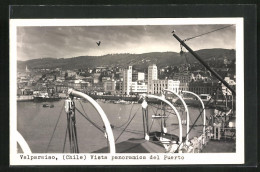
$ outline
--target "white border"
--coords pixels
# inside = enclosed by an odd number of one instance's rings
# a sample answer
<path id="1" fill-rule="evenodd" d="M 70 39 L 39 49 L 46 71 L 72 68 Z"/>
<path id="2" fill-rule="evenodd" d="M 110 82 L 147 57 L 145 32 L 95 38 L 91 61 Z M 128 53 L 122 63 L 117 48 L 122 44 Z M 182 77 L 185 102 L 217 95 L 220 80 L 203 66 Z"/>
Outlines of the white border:
<path id="1" fill-rule="evenodd" d="M 150 19 L 11 19 L 10 22 L 10 60 L 9 58 L 10 68 L 10 113 L 10 165 L 149 165 L 160 165 L 193 164 L 244 164 L 244 43 L 244 32 L 243 28 L 244 22 L 243 18 L 159 18 L 152 18 Z M 104 154 L 102 155 L 107 156 L 108 160 L 93 160 L 90 158 L 92 154 L 78 154 L 85 158 L 85 160 L 63 160 L 64 154 L 25 154 L 28 155 L 42 155 L 55 156 L 56 160 L 22 160 L 20 156 L 17 152 L 16 137 L 17 139 L 17 105 L 16 100 L 17 90 L 16 86 L 17 64 L 17 39 L 16 28 L 19 26 L 108 26 L 131 25 L 193 25 L 206 24 L 236 24 L 236 103 L 237 113 L 236 117 L 237 129 L 236 153 L 211 153 L 189 154 L 167 154 L 173 156 L 183 156 L 185 160 L 163 160 L 165 154 L 162 153 L 158 154 L 139 154 L 140 155 L 146 156 L 147 160 L 111 160 L 112 156 L 117 155 L 123 156 L 138 155 L 138 154 Z M 151 155 L 158 156 L 161 160 L 151 160 L 149 159 Z"/>

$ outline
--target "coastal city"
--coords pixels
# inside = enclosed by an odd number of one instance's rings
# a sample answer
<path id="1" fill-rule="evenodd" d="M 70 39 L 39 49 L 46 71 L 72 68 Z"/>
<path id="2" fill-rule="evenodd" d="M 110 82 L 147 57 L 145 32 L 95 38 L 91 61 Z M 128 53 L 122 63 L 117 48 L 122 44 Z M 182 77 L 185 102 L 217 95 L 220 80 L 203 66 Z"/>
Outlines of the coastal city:
<path id="1" fill-rule="evenodd" d="M 186 30 L 188 39 L 180 40 L 181 32 L 175 33 L 171 26 L 141 26 L 73 27 L 39 27 L 19 28 L 19 57 L 17 61 L 16 91 L 17 119 L 17 128 L 32 150 L 37 153 L 149 153 L 195 153 L 236 152 L 236 90 L 236 60 L 237 54 L 234 39 L 234 32 L 235 28 L 233 24 L 220 26 L 183 26 L 175 27 L 181 31 Z M 222 33 L 231 38 L 229 41 L 219 41 L 219 35 L 214 32 Z M 190 40 L 201 36 L 201 45 L 194 40 Z M 19 143 L 18 152 L 22 151 L 25 147 Z M 184 42 L 188 40 L 192 49 Z M 209 35 L 211 42 L 203 35 Z M 42 39 L 37 36 L 44 32 Z M 31 47 L 38 51 L 30 51 Z M 35 43 L 35 39 L 40 41 Z"/>
<path id="2" fill-rule="evenodd" d="M 68 90 L 70 88 L 92 95 L 103 95 L 126 96 L 131 96 L 146 93 L 160 95 L 164 89 L 169 89 L 177 93 L 180 91 L 191 91 L 197 94 L 207 94 L 212 95 L 219 87 L 219 81 L 211 75 L 211 73 L 203 68 L 200 64 L 196 62 L 192 64 L 184 64 L 176 66 L 167 66 L 159 67 L 155 64 L 148 65 L 147 69 L 137 69 L 134 65 L 122 67 L 118 66 L 113 67 L 103 66 L 99 66 L 91 68 L 83 69 L 64 70 L 61 68 L 50 69 L 46 68 L 36 69 L 27 65 L 24 71 L 17 74 L 17 101 L 22 101 L 39 100 L 43 98 L 51 100 L 62 98 L 65 98 Z M 224 57 L 223 60 L 212 63 L 214 70 L 218 72 L 231 86 L 235 87 L 235 62 Z"/>

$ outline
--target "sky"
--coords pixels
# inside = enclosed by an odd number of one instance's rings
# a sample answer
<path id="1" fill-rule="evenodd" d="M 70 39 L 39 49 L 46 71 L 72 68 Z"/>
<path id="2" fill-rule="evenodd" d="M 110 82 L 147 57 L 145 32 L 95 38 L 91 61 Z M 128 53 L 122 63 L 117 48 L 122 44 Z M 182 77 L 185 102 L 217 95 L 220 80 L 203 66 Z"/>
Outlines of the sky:
<path id="1" fill-rule="evenodd" d="M 22 60 L 22 61 L 34 59 L 50 57 L 53 58 L 68 58 L 80 56 L 97 56 L 109 54 L 129 53 L 138 54 L 150 52 L 180 52 L 180 43 L 173 37 L 171 32 L 175 29 L 175 32 L 182 40 L 224 27 L 229 25 L 178 25 L 174 26 L 160 25 L 133 26 L 129 25 L 130 26 L 40 26 L 23 26 L 17 27 L 17 60 Z M 235 26 L 233 26 L 187 41 L 186 44 L 194 50 L 216 48 L 235 49 L 236 45 L 235 34 Z M 101 41 L 100 47 L 95 43 Z"/>

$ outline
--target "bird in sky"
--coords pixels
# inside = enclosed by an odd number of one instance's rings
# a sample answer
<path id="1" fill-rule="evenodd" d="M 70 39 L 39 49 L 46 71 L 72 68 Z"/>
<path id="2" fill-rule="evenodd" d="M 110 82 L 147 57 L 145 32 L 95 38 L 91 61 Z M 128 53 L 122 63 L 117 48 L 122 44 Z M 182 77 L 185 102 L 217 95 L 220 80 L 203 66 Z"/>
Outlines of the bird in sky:
<path id="1" fill-rule="evenodd" d="M 99 47 L 101 43 L 101 41 L 97 42 L 96 42 Z"/>

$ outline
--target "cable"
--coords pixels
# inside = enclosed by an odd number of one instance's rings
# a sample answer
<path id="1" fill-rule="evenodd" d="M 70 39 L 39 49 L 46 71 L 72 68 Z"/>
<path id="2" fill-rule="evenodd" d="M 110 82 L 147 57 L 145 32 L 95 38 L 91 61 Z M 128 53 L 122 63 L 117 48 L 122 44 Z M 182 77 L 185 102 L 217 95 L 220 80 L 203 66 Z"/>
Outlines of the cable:
<path id="1" fill-rule="evenodd" d="M 215 30 L 204 33 L 199 35 L 188 38 L 187 38 L 183 40 L 184 42 L 198 37 L 208 34 L 214 32 L 227 28 L 233 26 L 233 23 L 232 25 L 224 26 L 226 27 L 219 28 Z"/>
<path id="2" fill-rule="evenodd" d="M 133 120 L 141 106 L 140 106 L 136 112 L 131 119 L 127 125 L 117 138 L 115 141 L 116 142 L 124 132 L 126 129 L 130 124 L 132 120 Z"/>
<path id="3" fill-rule="evenodd" d="M 114 128 L 121 128 L 122 127 L 129 122 L 131 115 L 131 114 L 134 104 L 132 104 L 132 107 L 131 107 L 129 115 L 127 121 L 122 124 L 123 125 L 118 126 L 114 126 Z"/>
<path id="4" fill-rule="evenodd" d="M 153 108 L 151 108 L 155 115 L 157 114 L 158 108 L 156 108 L 156 113 Z M 149 130 L 150 131 L 151 131 L 154 121 L 153 119 Z"/>
<path id="5" fill-rule="evenodd" d="M 63 146 L 63 154 L 64 152 L 66 143 L 67 135 L 68 128 L 66 128 L 65 136 Z"/>
<path id="6" fill-rule="evenodd" d="M 80 111 L 75 107 L 76 110 L 86 119 L 94 126 L 103 133 L 104 133 L 104 131 L 101 127 L 96 124 L 91 120 L 87 117 Z"/>
<path id="7" fill-rule="evenodd" d="M 70 124 L 70 116 L 69 118 L 70 114 L 68 112 L 67 114 L 67 126 L 69 137 L 70 148 L 70 152 L 72 152 L 71 138 Z"/>
<path id="8" fill-rule="evenodd" d="M 83 111 L 85 115 L 89 118 L 87 114 L 84 109 L 83 105 L 82 104 L 80 100 L 79 102 Z"/>
<path id="9" fill-rule="evenodd" d="M 47 153 L 51 142 L 53 138 L 54 134 L 56 130 L 57 125 L 59 121 L 61 114 L 63 110 L 63 107 L 62 107 L 58 118 L 53 131 L 52 134 L 51 138 L 50 139 L 47 147 L 46 152 Z M 63 105 L 64 107 L 65 102 Z"/>
<path id="10" fill-rule="evenodd" d="M 78 142 L 77 134 L 76 125 L 76 121 L 74 124 L 74 132 L 75 136 L 76 148 L 76 153 L 79 153 Z"/>

